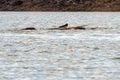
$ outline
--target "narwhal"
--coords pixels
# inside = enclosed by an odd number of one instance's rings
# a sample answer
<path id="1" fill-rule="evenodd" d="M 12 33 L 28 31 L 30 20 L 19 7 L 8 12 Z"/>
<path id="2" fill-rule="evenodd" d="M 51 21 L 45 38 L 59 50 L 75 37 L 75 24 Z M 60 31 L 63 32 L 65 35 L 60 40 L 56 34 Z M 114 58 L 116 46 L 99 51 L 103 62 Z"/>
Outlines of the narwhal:
<path id="1" fill-rule="evenodd" d="M 76 29 L 85 30 L 87 28 L 83 27 L 88 25 L 78 26 L 69 26 L 67 22 L 66 24 L 63 25 L 58 27 L 59 28 L 49 28 L 49 30 L 65 30 Z"/>
<path id="2" fill-rule="evenodd" d="M 67 30 L 74 29 L 77 30 L 75 29 L 85 30 L 87 28 L 83 27 L 88 25 L 76 26 L 69 26 L 68 23 L 65 24 L 56 28 L 45 28 L 47 29 L 43 28 L 43 30 Z M 32 27 L 29 27 L 21 29 L 22 30 L 38 30 L 36 28 Z"/>
<path id="3" fill-rule="evenodd" d="M 22 30 L 38 30 L 36 28 L 32 27 L 29 27 L 21 29 Z"/>

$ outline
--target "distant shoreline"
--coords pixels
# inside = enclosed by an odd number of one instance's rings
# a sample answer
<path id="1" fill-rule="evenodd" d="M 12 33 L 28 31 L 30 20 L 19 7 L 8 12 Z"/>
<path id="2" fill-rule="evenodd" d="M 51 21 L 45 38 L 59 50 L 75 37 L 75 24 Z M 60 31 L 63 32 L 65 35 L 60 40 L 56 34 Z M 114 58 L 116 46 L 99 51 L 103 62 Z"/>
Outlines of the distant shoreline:
<path id="1" fill-rule="evenodd" d="M 120 10 L 120 5 L 119 0 L 109 1 L 111 0 L 4 0 L 0 1 L 0 11 L 52 11 L 56 12 L 54 11 L 59 12 L 57 11 L 61 12 L 63 11 L 67 12 L 65 11 L 72 12 L 80 12 L 78 11 L 92 12 L 90 11 L 97 12 L 95 11 L 100 12 L 119 12 Z"/>

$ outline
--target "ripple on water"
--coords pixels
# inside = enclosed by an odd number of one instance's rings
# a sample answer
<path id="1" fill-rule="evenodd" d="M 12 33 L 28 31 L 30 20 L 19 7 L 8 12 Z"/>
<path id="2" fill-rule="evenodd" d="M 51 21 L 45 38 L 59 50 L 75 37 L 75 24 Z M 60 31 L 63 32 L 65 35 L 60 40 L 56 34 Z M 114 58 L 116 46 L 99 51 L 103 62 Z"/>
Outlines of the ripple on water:
<path id="1" fill-rule="evenodd" d="M 45 34 L 34 33 L 30 34 L 26 33 L 13 33 L 9 34 L 5 33 L 0 34 L 0 66 L 0 74 L 1 74 L 0 78 L 3 80 L 35 80 L 39 79 L 44 80 L 91 80 L 118 80 L 120 79 L 119 75 L 120 75 L 119 69 L 120 70 L 119 65 L 120 67 L 119 60 L 119 51 L 120 53 L 119 46 L 120 48 L 119 41 L 119 34 L 114 34 L 96 33 L 96 35 L 90 31 L 86 32 L 76 33 L 74 30 L 72 34 L 70 33 L 66 34 L 65 30 L 64 33 L 58 32 L 56 32 L 57 34 L 50 32 L 50 34 L 44 33 Z"/>

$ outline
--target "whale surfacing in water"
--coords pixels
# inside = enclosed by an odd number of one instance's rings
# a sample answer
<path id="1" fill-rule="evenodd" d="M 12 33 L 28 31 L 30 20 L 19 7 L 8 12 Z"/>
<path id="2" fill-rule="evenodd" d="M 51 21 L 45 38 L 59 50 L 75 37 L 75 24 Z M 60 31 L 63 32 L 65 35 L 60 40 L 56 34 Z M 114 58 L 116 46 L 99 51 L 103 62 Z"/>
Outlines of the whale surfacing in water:
<path id="1" fill-rule="evenodd" d="M 75 29 L 85 30 L 87 28 L 83 27 L 87 25 L 79 26 L 71 26 L 67 24 L 63 24 L 65 25 L 60 26 L 57 28 L 50 28 L 53 30 L 67 30 L 74 29 L 77 30 Z"/>
<path id="2" fill-rule="evenodd" d="M 63 25 L 58 27 L 59 28 L 50 28 L 47 30 L 67 30 L 74 29 L 77 30 L 75 29 L 85 30 L 87 28 L 83 27 L 88 25 L 78 26 L 71 26 L 66 23 L 66 24 Z"/>
<path id="3" fill-rule="evenodd" d="M 68 26 L 66 27 L 69 31 L 69 29 L 77 29 L 83 30 L 87 29 L 83 26 Z"/>
<path id="4" fill-rule="evenodd" d="M 48 28 L 48 30 L 66 30 L 68 26 L 68 24 L 65 24 L 56 28 Z"/>
<path id="5" fill-rule="evenodd" d="M 77 30 L 75 29 L 84 30 L 87 28 L 83 27 L 88 25 L 76 26 L 72 26 L 68 25 L 68 23 L 65 24 L 61 26 L 56 27 L 58 28 L 41 28 L 41 30 L 67 30 L 74 29 Z M 22 30 L 38 30 L 36 28 L 32 27 L 29 27 L 21 29 Z"/>
<path id="6" fill-rule="evenodd" d="M 21 29 L 23 30 L 36 30 L 36 28 L 32 27 L 28 27 L 26 28 Z"/>
<path id="7" fill-rule="evenodd" d="M 68 24 L 63 25 L 58 27 L 62 29 L 63 28 L 67 28 L 68 26 Z"/>

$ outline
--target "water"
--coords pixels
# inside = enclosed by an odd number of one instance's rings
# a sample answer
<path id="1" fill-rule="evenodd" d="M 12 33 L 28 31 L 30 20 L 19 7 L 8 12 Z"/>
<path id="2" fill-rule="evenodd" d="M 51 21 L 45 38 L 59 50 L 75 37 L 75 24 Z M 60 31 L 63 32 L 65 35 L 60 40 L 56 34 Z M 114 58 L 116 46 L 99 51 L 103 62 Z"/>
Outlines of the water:
<path id="1" fill-rule="evenodd" d="M 120 13 L 118 12 L 108 12 L 110 13 L 104 12 L 0 12 L 0 67 L 0 80 L 119 80 L 120 78 L 120 43 Z M 57 27 L 57 25 L 59 25 L 66 24 L 64 23 L 68 23 L 72 25 L 88 25 L 87 28 L 94 27 L 100 27 L 100 30 L 99 28 L 95 30 L 62 30 L 64 31 L 57 30 L 51 31 L 53 30 L 39 30 L 40 27 L 41 28 L 46 27 L 44 28 Z M 25 31 L 19 30 L 25 27 L 29 27 L 31 26 L 35 26 L 38 30 L 36 31 Z"/>

